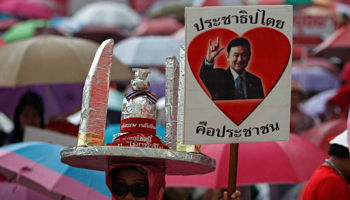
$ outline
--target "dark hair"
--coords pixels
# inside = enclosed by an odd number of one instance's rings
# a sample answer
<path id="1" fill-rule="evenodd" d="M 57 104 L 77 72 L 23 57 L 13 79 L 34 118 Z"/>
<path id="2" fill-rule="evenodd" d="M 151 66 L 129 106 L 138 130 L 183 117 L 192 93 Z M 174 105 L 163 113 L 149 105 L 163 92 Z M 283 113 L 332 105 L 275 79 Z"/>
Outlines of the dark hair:
<path id="1" fill-rule="evenodd" d="M 20 120 L 20 116 L 24 108 L 28 105 L 30 105 L 34 107 L 38 110 L 40 117 L 41 120 L 40 125 L 41 128 L 44 128 L 44 114 L 43 103 L 42 99 L 37 93 L 33 92 L 27 92 L 22 96 L 20 101 L 15 110 L 14 119 L 14 124 L 13 137 L 11 143 L 14 143 L 23 141 L 23 134 L 24 130 L 21 129 Z"/>
<path id="2" fill-rule="evenodd" d="M 231 40 L 227 47 L 227 53 L 229 54 L 232 47 L 241 46 L 246 46 L 248 48 L 249 54 L 251 49 L 250 43 L 246 38 L 238 37 L 239 38 L 235 38 Z"/>
<path id="3" fill-rule="evenodd" d="M 328 149 L 328 153 L 330 156 L 334 156 L 340 158 L 348 158 L 349 156 L 349 152 L 348 148 L 345 147 L 337 144 L 331 144 Z"/>

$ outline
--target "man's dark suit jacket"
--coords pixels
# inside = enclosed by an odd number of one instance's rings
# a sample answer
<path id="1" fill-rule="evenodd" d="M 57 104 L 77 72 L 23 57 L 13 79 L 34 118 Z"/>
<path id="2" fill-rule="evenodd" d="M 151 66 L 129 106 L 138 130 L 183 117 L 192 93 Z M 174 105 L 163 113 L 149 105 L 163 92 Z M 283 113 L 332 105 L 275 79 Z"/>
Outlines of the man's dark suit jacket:
<path id="1" fill-rule="evenodd" d="M 218 68 L 214 69 L 212 65 L 205 65 L 205 62 L 203 62 L 200 72 L 200 77 L 202 81 L 211 94 L 212 100 L 232 100 L 236 99 L 235 96 L 235 84 L 234 79 L 230 70 L 230 68 L 226 69 L 227 70 Z M 245 72 L 245 79 L 247 90 L 247 99 L 259 99 L 264 98 L 263 87 L 260 78 L 246 71 Z"/>

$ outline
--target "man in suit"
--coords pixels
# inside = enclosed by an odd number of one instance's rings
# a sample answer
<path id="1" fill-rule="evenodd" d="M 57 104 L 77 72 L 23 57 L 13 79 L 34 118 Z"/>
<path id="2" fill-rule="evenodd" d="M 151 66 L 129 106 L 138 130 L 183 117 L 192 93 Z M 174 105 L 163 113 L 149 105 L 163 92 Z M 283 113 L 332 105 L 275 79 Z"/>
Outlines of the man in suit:
<path id="1" fill-rule="evenodd" d="M 215 57 L 225 48 L 220 48 L 220 39 L 217 38 L 217 45 L 212 45 L 210 39 L 207 55 L 204 60 L 200 72 L 200 78 L 210 93 L 212 100 L 225 100 L 248 99 L 260 99 L 264 98 L 263 87 L 260 78 L 246 71 L 249 61 L 251 57 L 250 44 L 248 40 L 241 37 L 232 39 L 227 47 L 227 53 L 226 57 L 230 67 L 228 69 L 214 68 Z"/>

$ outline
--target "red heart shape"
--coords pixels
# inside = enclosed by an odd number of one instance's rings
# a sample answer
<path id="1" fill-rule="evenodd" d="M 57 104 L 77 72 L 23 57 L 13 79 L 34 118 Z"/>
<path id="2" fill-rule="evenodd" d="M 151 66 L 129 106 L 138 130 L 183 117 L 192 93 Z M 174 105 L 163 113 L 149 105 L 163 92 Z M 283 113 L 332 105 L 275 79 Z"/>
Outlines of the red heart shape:
<path id="1" fill-rule="evenodd" d="M 265 99 L 279 80 L 288 64 L 291 50 L 291 45 L 287 37 L 283 34 L 275 29 L 264 27 L 260 27 L 249 30 L 241 36 L 249 39 L 251 46 L 251 58 L 246 69 L 249 72 L 259 77 L 262 81 Z M 220 38 L 220 47 L 226 47 L 229 42 L 234 38 L 239 36 L 238 34 L 230 30 L 221 28 L 216 28 L 204 32 L 196 36 L 190 43 L 188 47 L 187 54 L 189 65 L 193 74 L 197 81 L 210 99 L 210 94 L 209 92 L 201 80 L 199 74 L 202 63 L 206 55 L 209 43 L 209 38 L 215 45 L 218 37 Z M 247 100 L 235 100 L 213 101 L 219 109 L 237 125 L 241 124 L 258 106 L 264 99 L 249 99 Z M 215 58 L 215 68 L 222 68 L 227 69 L 228 65 L 226 57 L 226 48 Z"/>

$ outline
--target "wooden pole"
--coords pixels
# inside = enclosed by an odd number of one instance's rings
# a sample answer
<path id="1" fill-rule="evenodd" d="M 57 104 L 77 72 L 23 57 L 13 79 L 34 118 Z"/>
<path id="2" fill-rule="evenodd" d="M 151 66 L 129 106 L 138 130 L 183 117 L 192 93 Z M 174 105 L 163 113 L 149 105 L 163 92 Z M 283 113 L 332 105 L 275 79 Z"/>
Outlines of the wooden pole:
<path id="1" fill-rule="evenodd" d="M 228 196 L 227 196 L 229 200 L 230 198 L 230 197 L 236 190 L 237 169 L 238 157 L 238 150 L 239 144 L 237 143 L 232 143 L 234 144 L 230 144 L 230 153 L 229 168 L 228 187 L 227 192 Z"/>

